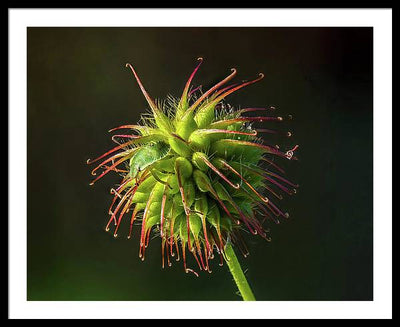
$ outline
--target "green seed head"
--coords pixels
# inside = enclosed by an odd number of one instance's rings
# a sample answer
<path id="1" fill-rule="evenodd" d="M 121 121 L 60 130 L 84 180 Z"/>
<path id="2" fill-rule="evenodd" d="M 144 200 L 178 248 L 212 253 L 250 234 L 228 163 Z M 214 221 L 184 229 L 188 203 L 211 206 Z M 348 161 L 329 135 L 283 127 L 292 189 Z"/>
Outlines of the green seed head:
<path id="1" fill-rule="evenodd" d="M 170 266 L 172 256 L 183 259 L 185 272 L 196 272 L 187 267 L 187 250 L 192 254 L 200 270 L 210 270 L 209 263 L 215 248 L 222 256 L 227 242 L 231 241 L 240 248 L 245 255 L 247 251 L 239 232 L 244 229 L 269 240 L 262 223 L 267 219 L 278 222 L 280 217 L 288 217 L 274 203 L 282 197 L 281 193 L 293 194 L 297 186 L 280 175 L 284 172 L 275 162 L 275 158 L 293 159 L 297 146 L 285 152 L 274 146 L 266 145 L 258 134 L 262 132 L 276 133 L 275 131 L 258 129 L 253 125 L 271 121 L 280 122 L 282 118 L 268 115 L 274 108 L 250 108 L 235 110 L 224 103 L 225 98 L 232 93 L 263 78 L 263 74 L 254 80 L 225 86 L 236 74 L 235 68 L 227 77 L 204 93 L 197 88 L 191 90 L 191 83 L 203 59 L 199 58 L 199 63 L 189 78 L 179 99 L 169 97 L 162 106 L 150 97 L 132 66 L 128 64 L 152 111 L 152 115 L 143 117 L 140 125 L 123 125 L 110 131 L 125 129 L 131 132 L 111 138 L 119 145 L 88 164 L 103 160 L 91 173 L 96 176 L 98 170 L 103 169 L 102 173 L 94 180 L 92 184 L 110 171 L 115 171 L 124 175 L 121 183 L 111 191 L 114 196 L 109 212 L 110 216 L 106 229 L 113 225 L 116 237 L 122 219 L 129 214 L 130 224 L 129 239 L 135 221 L 140 222 L 141 227 L 139 255 L 143 260 L 152 230 L 161 236 L 162 262 L 164 267 L 166 257 Z M 245 115 L 257 112 L 257 116 Z"/>

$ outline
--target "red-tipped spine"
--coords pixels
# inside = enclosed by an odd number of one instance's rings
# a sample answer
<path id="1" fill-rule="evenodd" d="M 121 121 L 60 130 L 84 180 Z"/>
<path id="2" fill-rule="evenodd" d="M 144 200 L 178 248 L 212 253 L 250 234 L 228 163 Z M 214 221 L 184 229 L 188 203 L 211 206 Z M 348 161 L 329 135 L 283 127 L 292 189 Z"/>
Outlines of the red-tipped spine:
<path id="1" fill-rule="evenodd" d="M 203 100 L 205 100 L 209 95 L 220 87 L 225 84 L 235 76 L 237 72 L 236 69 L 232 68 L 231 70 L 233 72 L 223 80 L 218 83 L 211 88 L 206 92 L 198 99 L 196 101 L 188 110 L 188 111 L 193 112 Z"/>

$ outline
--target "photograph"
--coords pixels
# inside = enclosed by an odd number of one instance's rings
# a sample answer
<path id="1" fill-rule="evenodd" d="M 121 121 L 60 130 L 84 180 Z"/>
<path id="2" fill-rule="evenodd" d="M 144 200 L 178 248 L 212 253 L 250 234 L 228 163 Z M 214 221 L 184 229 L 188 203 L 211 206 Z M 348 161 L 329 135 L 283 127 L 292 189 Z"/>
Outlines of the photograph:
<path id="1" fill-rule="evenodd" d="M 373 34 L 371 28 L 33 28 L 27 30 L 28 159 L 28 300 L 205 300 L 372 300 L 372 230 L 372 54 Z"/>
<path id="2" fill-rule="evenodd" d="M 9 54 L 8 61 L 9 113 L 8 317 L 17 319 L 392 319 L 392 9 L 319 9 L 237 9 L 39 8 L 9 8 Z"/>

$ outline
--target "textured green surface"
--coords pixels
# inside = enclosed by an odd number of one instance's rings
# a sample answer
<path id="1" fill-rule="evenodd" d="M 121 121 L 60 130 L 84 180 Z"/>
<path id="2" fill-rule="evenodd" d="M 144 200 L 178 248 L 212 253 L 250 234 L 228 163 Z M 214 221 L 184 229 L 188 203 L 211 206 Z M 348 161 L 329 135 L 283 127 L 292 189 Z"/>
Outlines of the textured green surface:
<path id="1" fill-rule="evenodd" d="M 228 243 L 225 248 L 226 262 L 232 275 L 238 289 L 244 301 L 254 301 L 256 300 L 247 280 L 245 276 L 235 253 L 230 243 Z"/>

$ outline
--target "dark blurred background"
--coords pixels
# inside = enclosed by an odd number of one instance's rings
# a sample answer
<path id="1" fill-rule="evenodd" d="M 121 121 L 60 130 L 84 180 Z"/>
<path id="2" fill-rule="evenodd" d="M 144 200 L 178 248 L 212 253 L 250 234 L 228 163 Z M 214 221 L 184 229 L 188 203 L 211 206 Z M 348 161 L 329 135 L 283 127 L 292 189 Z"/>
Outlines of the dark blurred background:
<path id="1" fill-rule="evenodd" d="M 298 194 L 283 201 L 282 207 L 290 212 L 290 218 L 279 225 L 271 225 L 272 243 L 257 237 L 246 237 L 251 254 L 247 259 L 239 257 L 258 300 L 373 300 L 372 175 L 372 148 L 373 126 L 372 93 L 372 28 L 28 28 L 28 300 L 240 300 L 227 267 L 219 267 L 215 259 L 212 274 L 202 273 L 199 278 L 184 273 L 181 261 L 167 269 L 161 270 L 160 238 L 151 240 L 144 263 L 138 257 L 138 226 L 133 239 L 127 240 L 128 225 L 123 226 L 117 240 L 103 230 L 108 218 L 107 211 L 112 197 L 108 190 L 121 179 L 112 173 L 91 187 L 88 183 L 93 179 L 85 160 L 98 156 L 113 146 L 108 129 L 127 123 L 135 123 L 147 108 L 146 102 L 125 63 L 132 63 L 150 94 L 156 98 L 165 98 L 169 93 L 179 97 L 199 55 L 205 59 L 194 81 L 194 85 L 211 86 L 229 73 L 232 67 L 238 68 L 238 79 L 249 79 L 264 71 L 264 80 L 229 97 L 229 103 L 246 107 L 277 106 L 277 115 L 294 117 L 282 129 L 294 132 L 291 139 L 282 138 L 280 143 L 284 149 L 299 143 L 298 162 L 282 162 L 290 179 L 300 184 Z"/>

